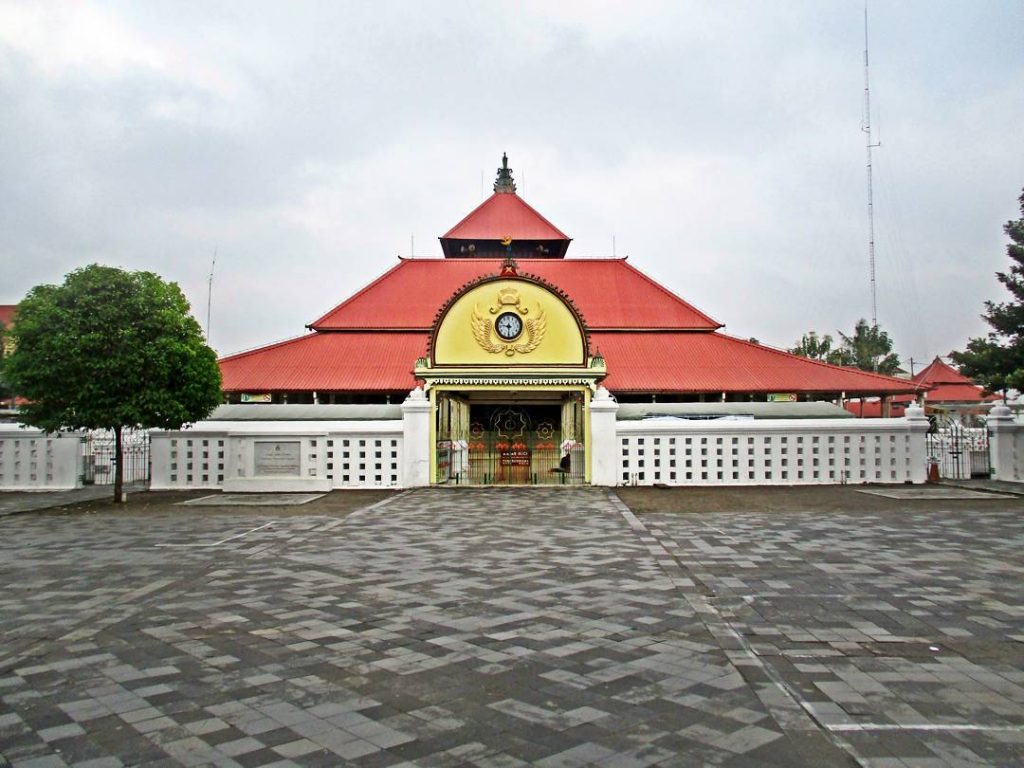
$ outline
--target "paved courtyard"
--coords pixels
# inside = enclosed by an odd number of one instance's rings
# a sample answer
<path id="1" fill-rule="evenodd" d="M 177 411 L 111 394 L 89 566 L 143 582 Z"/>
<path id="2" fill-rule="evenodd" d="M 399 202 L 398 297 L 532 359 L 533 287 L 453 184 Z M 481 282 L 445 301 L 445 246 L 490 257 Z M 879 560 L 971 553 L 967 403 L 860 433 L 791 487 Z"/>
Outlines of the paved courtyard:
<path id="1" fill-rule="evenodd" d="M 681 511 L 643 511 L 642 497 L 611 495 L 597 488 L 410 491 L 376 500 L 350 515 L 334 493 L 305 508 L 205 508 L 156 503 L 114 511 L 105 502 L 61 512 L 20 514 L 0 519 L 0 765 L 29 766 L 520 766 L 795 766 L 1024 765 L 1024 501 L 911 502 L 837 490 L 824 511 L 775 490 L 769 509 L 750 493 L 727 509 L 692 510 L 694 495 L 663 496 L 656 507 Z"/>

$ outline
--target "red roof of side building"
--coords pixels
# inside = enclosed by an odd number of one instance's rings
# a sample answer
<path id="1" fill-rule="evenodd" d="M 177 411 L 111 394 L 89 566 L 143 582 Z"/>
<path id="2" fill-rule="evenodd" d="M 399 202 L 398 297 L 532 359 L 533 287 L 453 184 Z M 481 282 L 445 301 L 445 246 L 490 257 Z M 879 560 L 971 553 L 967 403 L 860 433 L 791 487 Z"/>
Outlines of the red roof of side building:
<path id="1" fill-rule="evenodd" d="M 440 239 L 479 240 L 500 240 L 510 235 L 515 240 L 555 240 L 570 241 L 569 237 L 559 230 L 550 222 L 515 193 L 505 193 L 495 192 L 446 233 Z"/>
<path id="2" fill-rule="evenodd" d="M 874 398 L 869 399 L 847 401 L 844 405 L 845 409 L 856 416 L 864 418 L 881 418 L 883 410 L 881 400 Z M 889 417 L 896 418 L 906 416 L 906 407 L 915 401 L 912 396 L 898 396 L 891 399 Z"/>
<path id="3" fill-rule="evenodd" d="M 914 376 L 912 380 L 928 390 L 924 397 L 928 403 L 954 402 L 990 402 L 1000 399 L 998 395 L 983 395 L 983 388 L 975 384 L 968 378 L 937 357 L 928 366 Z"/>
<path id="4" fill-rule="evenodd" d="M 5 327 L 10 327 L 16 306 L 17 305 L 0 305 L 0 323 Z"/>
<path id="5" fill-rule="evenodd" d="M 721 325 L 621 259 L 519 259 L 519 274 L 533 274 L 567 292 L 591 330 L 622 329 L 714 330 Z M 429 331 L 440 308 L 467 282 L 500 272 L 501 259 L 409 259 L 404 260 L 353 296 L 310 324 L 313 330 L 401 329 Z"/>

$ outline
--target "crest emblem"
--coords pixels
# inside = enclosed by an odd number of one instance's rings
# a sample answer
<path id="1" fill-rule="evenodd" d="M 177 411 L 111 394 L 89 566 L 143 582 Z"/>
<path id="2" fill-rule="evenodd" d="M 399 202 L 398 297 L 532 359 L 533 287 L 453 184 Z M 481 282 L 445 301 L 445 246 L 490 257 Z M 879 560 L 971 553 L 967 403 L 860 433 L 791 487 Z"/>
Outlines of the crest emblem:
<path id="1" fill-rule="evenodd" d="M 524 305 L 517 290 L 510 287 L 499 289 L 496 304 L 488 309 L 489 316 L 495 316 L 493 320 L 480 312 L 479 306 L 475 306 L 471 320 L 473 336 L 479 346 L 489 353 L 498 354 L 502 353 L 510 357 L 517 353 L 526 354 L 537 348 L 543 339 L 546 332 L 546 317 L 542 307 L 537 303 L 537 312 L 532 316 L 528 316 L 530 312 L 528 307 Z"/>

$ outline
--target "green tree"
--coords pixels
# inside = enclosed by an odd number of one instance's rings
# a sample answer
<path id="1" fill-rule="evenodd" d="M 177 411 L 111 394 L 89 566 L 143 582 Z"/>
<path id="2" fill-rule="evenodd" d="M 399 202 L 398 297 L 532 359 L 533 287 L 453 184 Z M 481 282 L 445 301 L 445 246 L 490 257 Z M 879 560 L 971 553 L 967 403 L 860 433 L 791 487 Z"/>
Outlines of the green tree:
<path id="1" fill-rule="evenodd" d="M 833 349 L 834 340 L 832 336 L 827 334 L 819 336 L 816 331 L 811 331 L 803 335 L 801 339 L 789 352 L 815 360 L 827 362 L 834 362 L 837 350 Z"/>
<path id="2" fill-rule="evenodd" d="M 4 368 L 15 392 L 28 401 L 20 408 L 23 421 L 47 430 L 108 428 L 115 434 L 115 501 L 122 499 L 122 428 L 177 428 L 187 422 L 203 419 L 221 400 L 221 379 L 214 352 L 205 344 L 199 325 L 189 313 L 189 305 L 179 287 L 149 272 L 128 272 L 95 264 L 68 274 L 62 286 L 42 285 L 33 288 L 17 307 L 17 321 L 12 330 L 15 347 Z"/>
<path id="3" fill-rule="evenodd" d="M 851 366 L 866 371 L 895 376 L 900 367 L 899 357 L 893 350 L 893 343 L 888 334 L 877 325 L 869 325 L 866 319 L 860 319 L 855 326 L 854 333 L 850 336 L 839 332 L 842 342 L 840 360 L 838 364 Z"/>
<path id="4" fill-rule="evenodd" d="M 827 334 L 821 335 L 814 331 L 807 332 L 789 352 L 795 354 L 836 365 L 854 367 L 867 371 L 893 375 L 899 370 L 900 364 L 899 358 L 892 350 L 893 344 L 888 334 L 876 325 L 869 325 L 866 319 L 861 319 L 856 323 L 853 335 L 848 335 L 838 331 L 842 343 L 836 347 L 833 337 Z"/>
<path id="5" fill-rule="evenodd" d="M 1024 190 L 1019 198 L 1021 219 L 1008 221 L 1003 227 L 1010 240 L 1006 250 L 1012 264 L 1007 272 L 997 272 L 996 277 L 1011 294 L 1011 300 L 1003 303 L 985 302 L 986 312 L 981 316 L 992 329 L 987 336 L 969 339 L 966 351 L 950 353 L 963 374 L 979 382 L 991 393 L 1002 392 L 1005 400 L 1007 389 L 1024 390 Z"/>

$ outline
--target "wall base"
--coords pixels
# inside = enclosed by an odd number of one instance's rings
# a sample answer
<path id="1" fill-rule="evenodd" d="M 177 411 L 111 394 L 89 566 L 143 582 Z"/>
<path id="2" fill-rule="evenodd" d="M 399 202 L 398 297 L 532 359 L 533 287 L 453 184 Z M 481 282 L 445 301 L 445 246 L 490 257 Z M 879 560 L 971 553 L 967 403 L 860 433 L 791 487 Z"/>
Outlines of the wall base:
<path id="1" fill-rule="evenodd" d="M 224 479 L 223 492 L 259 492 L 263 493 L 316 492 L 326 492 L 332 490 L 333 484 L 329 478 L 311 478 L 307 479 L 294 477 L 284 478 L 258 477 L 252 478 L 240 477 Z"/>

